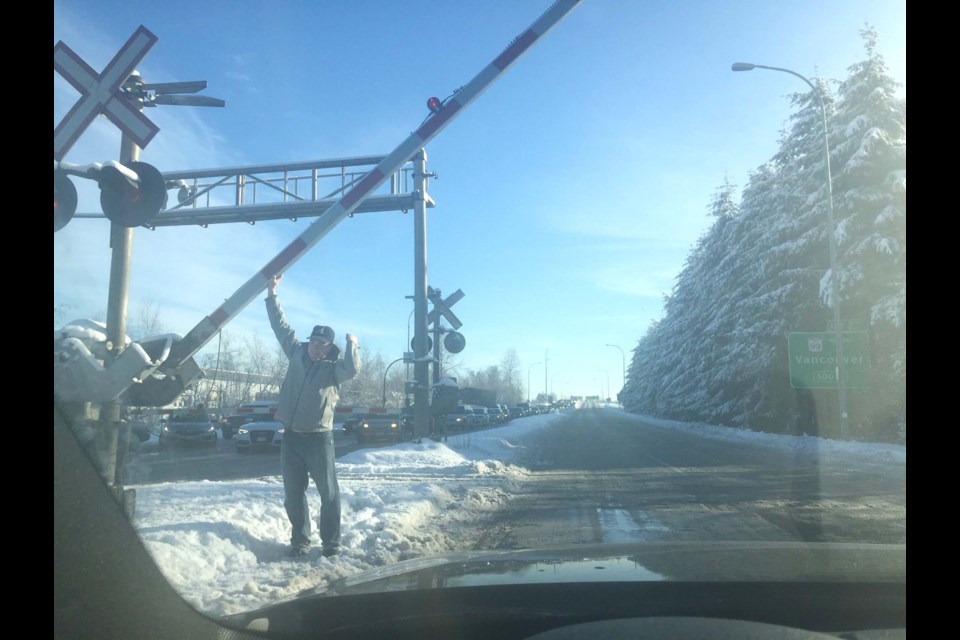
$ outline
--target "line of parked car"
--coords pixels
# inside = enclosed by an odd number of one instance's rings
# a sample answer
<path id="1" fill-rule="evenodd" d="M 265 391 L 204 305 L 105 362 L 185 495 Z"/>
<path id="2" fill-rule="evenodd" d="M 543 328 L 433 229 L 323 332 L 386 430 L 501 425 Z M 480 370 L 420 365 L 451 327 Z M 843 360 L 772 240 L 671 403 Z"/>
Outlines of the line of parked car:
<path id="1" fill-rule="evenodd" d="M 563 400 L 552 404 L 536 404 L 524 402 L 511 407 L 503 404 L 499 404 L 489 407 L 468 404 L 458 405 L 458 411 L 446 415 L 446 428 L 447 432 L 459 431 L 495 425 L 508 422 L 516 418 L 546 413 L 569 407 Z"/>
<path id="2" fill-rule="evenodd" d="M 257 401 L 238 406 L 232 413 L 218 421 L 210 418 L 208 414 L 195 410 L 176 411 L 163 421 L 159 437 L 160 451 L 166 451 L 179 444 L 216 445 L 218 441 L 218 429 L 224 439 L 235 438 L 236 452 L 248 452 L 254 449 L 279 449 L 283 436 L 283 424 L 275 420 L 277 401 Z M 442 420 L 448 433 L 487 427 L 506 423 L 516 418 L 567 408 L 566 400 L 551 404 L 520 403 L 511 407 L 501 403 L 488 407 L 471 404 L 457 405 L 457 411 L 436 419 Z M 413 438 L 413 414 L 406 410 L 400 413 L 368 413 L 352 414 L 343 421 L 343 432 L 354 436 L 359 444 L 382 442 L 399 443 Z"/>
<path id="3" fill-rule="evenodd" d="M 216 446 L 221 436 L 225 439 L 235 438 L 236 449 L 239 453 L 257 447 L 278 448 L 282 440 L 283 425 L 274 419 L 277 401 L 258 401 L 238 406 L 231 414 L 218 419 L 201 408 L 174 410 L 161 421 L 159 429 L 159 451 L 168 451 L 178 446 Z M 141 434 L 136 427 L 141 426 L 147 430 L 145 421 L 131 422 L 131 430 L 143 441 L 149 438 L 149 431 Z"/>

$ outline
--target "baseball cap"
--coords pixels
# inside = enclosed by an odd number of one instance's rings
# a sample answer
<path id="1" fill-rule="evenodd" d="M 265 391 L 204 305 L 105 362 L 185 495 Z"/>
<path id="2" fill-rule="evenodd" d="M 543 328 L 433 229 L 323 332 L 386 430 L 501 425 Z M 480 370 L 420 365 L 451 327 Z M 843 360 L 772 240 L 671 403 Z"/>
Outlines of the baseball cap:
<path id="1" fill-rule="evenodd" d="M 335 337 L 335 333 L 333 329 L 328 326 L 316 325 L 313 330 L 310 336 L 310 340 L 319 339 L 328 342 L 333 342 Z"/>

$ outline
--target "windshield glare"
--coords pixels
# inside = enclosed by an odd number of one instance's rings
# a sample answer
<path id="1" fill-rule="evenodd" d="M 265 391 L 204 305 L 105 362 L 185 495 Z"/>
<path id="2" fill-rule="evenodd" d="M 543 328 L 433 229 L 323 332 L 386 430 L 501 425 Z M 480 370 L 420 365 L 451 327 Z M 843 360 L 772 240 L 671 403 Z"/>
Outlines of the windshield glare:
<path id="1" fill-rule="evenodd" d="M 528 28 L 568 3 L 432 3 L 429 11 L 379 1 L 244 7 L 242 12 L 204 1 L 173 9 L 164 4 L 54 1 L 55 224 L 54 259 L 55 399 L 107 486 L 137 496 L 126 515 L 173 588 L 196 609 L 215 618 L 254 611 L 311 591 L 332 598 L 353 592 L 512 581 L 845 580 L 858 573 L 837 549 L 904 547 L 906 540 L 906 138 L 905 1 L 611 3 L 583 0 L 536 38 Z M 582 557 L 516 558 L 517 571 L 485 571 L 468 554 L 590 549 Z M 463 553 L 462 574 L 432 573 L 392 580 L 376 573 L 439 562 Z M 688 545 L 693 558 L 720 554 L 693 573 L 647 551 L 658 545 Z M 104 84 L 121 49 L 130 59 L 115 92 Z M 787 559 L 792 545 L 822 548 L 805 568 Z M 601 577 L 593 558 L 616 546 L 617 566 Z M 332 343 L 323 360 L 309 358 L 310 341 Z M 185 423 L 210 423 L 208 430 L 172 429 Z"/>

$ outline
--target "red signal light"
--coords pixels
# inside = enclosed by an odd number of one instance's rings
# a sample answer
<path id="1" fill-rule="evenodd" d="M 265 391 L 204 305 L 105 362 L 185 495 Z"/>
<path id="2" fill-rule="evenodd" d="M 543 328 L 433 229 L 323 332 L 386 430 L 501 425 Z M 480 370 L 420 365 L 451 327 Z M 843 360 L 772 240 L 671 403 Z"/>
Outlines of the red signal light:
<path id="1" fill-rule="evenodd" d="M 437 97 L 432 97 L 428 99 L 427 104 L 428 109 L 433 113 L 437 113 L 440 109 L 442 105 L 441 101 Z"/>
<path id="2" fill-rule="evenodd" d="M 139 177 L 139 183 L 133 183 L 115 167 L 109 166 L 103 168 L 97 178 L 101 190 L 100 199 L 102 209 L 107 218 L 113 223 L 128 228 L 139 226 L 147 223 L 166 206 L 167 198 L 166 184 L 163 176 L 154 166 L 141 162 L 124 163 Z"/>

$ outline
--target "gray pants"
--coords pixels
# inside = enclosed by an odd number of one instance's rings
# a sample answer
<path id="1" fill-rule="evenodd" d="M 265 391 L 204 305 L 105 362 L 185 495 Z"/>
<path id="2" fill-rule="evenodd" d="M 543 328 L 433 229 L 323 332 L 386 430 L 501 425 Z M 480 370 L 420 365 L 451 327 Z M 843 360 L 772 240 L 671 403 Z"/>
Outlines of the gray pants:
<path id="1" fill-rule="evenodd" d="M 305 546 L 311 543 L 311 523 L 306 493 L 311 476 L 316 486 L 321 500 L 319 526 L 321 542 L 325 549 L 339 549 L 341 534 L 340 530 L 341 510 L 339 488 L 336 475 L 333 431 L 314 433 L 299 433 L 286 429 L 283 437 L 281 449 L 281 465 L 285 496 L 284 505 L 292 527 L 291 542 L 292 546 Z"/>

